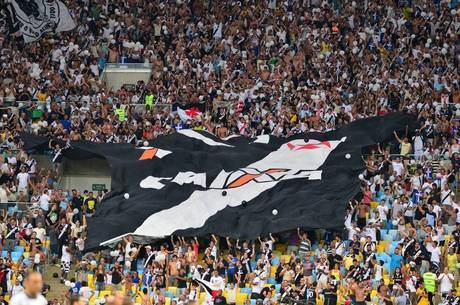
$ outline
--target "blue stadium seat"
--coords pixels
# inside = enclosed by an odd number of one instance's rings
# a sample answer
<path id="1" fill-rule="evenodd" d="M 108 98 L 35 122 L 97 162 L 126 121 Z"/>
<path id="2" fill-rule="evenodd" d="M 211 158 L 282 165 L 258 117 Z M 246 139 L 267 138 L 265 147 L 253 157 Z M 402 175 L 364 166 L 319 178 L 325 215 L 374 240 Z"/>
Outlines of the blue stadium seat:
<path id="1" fill-rule="evenodd" d="M 13 262 L 17 262 L 20 258 L 22 255 L 22 253 L 18 252 L 13 252 L 11 253 L 11 257 L 13 261 Z"/>
<path id="2" fill-rule="evenodd" d="M 17 252 L 24 253 L 24 247 L 22 246 L 16 246 L 14 251 Z"/>
<path id="3" fill-rule="evenodd" d="M 392 229 L 388 231 L 388 236 L 390 237 L 389 240 L 392 241 L 396 240 L 398 234 L 398 230 L 394 229 Z"/>
<path id="4" fill-rule="evenodd" d="M 272 265 L 274 266 L 278 266 L 280 262 L 280 260 L 278 256 L 275 256 L 271 261 Z"/>
<path id="5" fill-rule="evenodd" d="M 267 284 L 274 285 L 276 284 L 276 282 L 275 278 L 268 278 L 267 280 Z"/>

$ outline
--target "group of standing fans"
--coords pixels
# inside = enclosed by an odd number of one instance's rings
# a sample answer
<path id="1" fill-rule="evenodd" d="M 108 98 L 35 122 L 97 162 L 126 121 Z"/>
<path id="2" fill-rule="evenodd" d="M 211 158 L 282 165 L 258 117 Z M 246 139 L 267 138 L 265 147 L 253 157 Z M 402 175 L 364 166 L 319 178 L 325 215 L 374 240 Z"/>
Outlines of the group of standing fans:
<path id="1" fill-rule="evenodd" d="M 459 305 L 460 208 L 457 199 L 460 158 L 459 129 L 460 107 L 458 31 L 460 11 L 456 0 L 415 1 L 407 0 L 350 1 L 346 0 L 228 1 L 99 1 L 65 1 L 78 26 L 72 32 L 46 37 L 36 43 L 24 44 L 20 38 L 8 34 L 8 25 L 0 22 L 0 102 L 14 106 L 3 110 L 0 125 L 1 148 L 0 183 L 2 254 L 0 260 L 0 305 L 46 304 L 42 294 L 54 305 L 111 304 L 253 304 L 372 304 L 419 305 Z M 205 239 L 175 237 L 152 245 L 138 245 L 128 236 L 111 250 L 85 253 L 86 221 L 102 203 L 104 192 L 59 189 L 59 164 L 64 148 L 50 141 L 54 167 L 45 168 L 36 162 L 32 154 L 22 149 L 19 133 L 24 131 L 53 138 L 115 143 L 126 142 L 137 144 L 186 128 L 208 131 L 222 138 L 233 134 L 286 136 L 307 131 L 330 131 L 359 118 L 378 116 L 397 110 L 413 113 L 421 125 L 416 132 L 395 133 L 395 140 L 370 148 L 365 154 L 366 171 L 362 175 L 362 191 L 349 203 L 344 232 L 296 230 L 247 242 L 215 236 Z M 152 79 L 116 90 L 105 85 L 100 76 L 107 63 L 152 63 Z M 55 263 L 61 268 L 54 276 L 62 281 L 54 287 L 42 283 L 41 274 L 46 274 Z M 192 108 L 185 118 L 172 110 Z M 29 203 L 27 211 L 12 202 Z M 66 291 L 55 299 L 55 291 Z"/>

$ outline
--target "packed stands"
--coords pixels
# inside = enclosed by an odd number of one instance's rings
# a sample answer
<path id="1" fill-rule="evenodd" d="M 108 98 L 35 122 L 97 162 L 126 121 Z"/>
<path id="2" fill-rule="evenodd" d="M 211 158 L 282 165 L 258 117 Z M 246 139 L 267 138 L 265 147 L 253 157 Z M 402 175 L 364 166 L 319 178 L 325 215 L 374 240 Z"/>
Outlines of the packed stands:
<path id="1" fill-rule="evenodd" d="M 44 295 L 65 290 L 65 296 L 50 299 L 50 304 L 68 304 L 77 297 L 85 304 L 108 304 L 107 296 L 119 291 L 133 303 L 142 304 L 325 304 L 459 305 L 460 213 L 458 194 L 460 93 L 458 79 L 459 52 L 458 47 L 459 13 L 457 0 L 414 1 L 406 0 L 350 1 L 346 0 L 262 1 L 69 1 L 65 2 L 78 26 L 72 31 L 48 36 L 37 42 L 25 44 L 21 37 L 8 34 L 4 22 L 0 34 L 0 100 L 2 104 L 0 130 L 2 145 L 0 188 L 2 248 L 0 263 L 1 305 L 23 290 L 21 283 L 29 269 L 47 273 L 58 263 L 62 284 L 44 287 Z M 236 134 L 252 137 L 264 134 L 284 136 L 311 131 L 328 132 L 363 117 L 382 116 L 393 111 L 405 111 L 415 114 L 421 126 L 415 133 L 396 134 L 393 140 L 368 149 L 362 157 L 368 169 L 362 174 L 362 192 L 350 204 L 342 233 L 323 230 L 286 232 L 248 242 L 214 236 L 201 239 L 175 237 L 149 245 L 137 245 L 128 237 L 112 249 L 85 253 L 86 219 L 97 209 L 105 193 L 59 188 L 61 147 L 52 142 L 46 151 L 24 151 L 19 135 L 21 131 L 61 139 L 142 145 L 146 141 L 183 129 L 207 130 L 221 138 Z M 151 79 L 117 89 L 109 88 L 100 78 L 107 64 L 142 63 L 152 64 Z"/>

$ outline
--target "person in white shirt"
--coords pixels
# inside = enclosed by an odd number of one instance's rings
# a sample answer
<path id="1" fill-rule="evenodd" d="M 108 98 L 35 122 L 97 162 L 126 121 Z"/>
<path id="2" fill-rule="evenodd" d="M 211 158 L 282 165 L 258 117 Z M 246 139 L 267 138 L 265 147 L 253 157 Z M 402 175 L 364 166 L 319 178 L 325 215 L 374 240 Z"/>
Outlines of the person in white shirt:
<path id="1" fill-rule="evenodd" d="M 71 250 L 68 246 L 64 244 L 62 247 L 61 266 L 61 282 L 65 282 L 63 281 L 66 280 L 69 272 L 72 259 Z"/>
<path id="2" fill-rule="evenodd" d="M 7 186 L 4 183 L 1 187 L 0 185 L 0 203 L 7 203 L 8 201 L 8 197 L 11 193 Z"/>
<path id="3" fill-rule="evenodd" d="M 438 246 L 436 241 L 432 241 L 431 243 L 427 244 L 426 248 L 429 253 L 430 251 L 431 255 L 431 260 L 430 260 L 432 264 L 438 267 L 440 266 L 440 262 L 441 254 L 440 248 Z"/>
<path id="4" fill-rule="evenodd" d="M 382 200 L 377 208 L 378 211 L 382 219 L 386 220 L 388 215 L 389 209 L 385 204 L 385 202 L 386 201 Z"/>
<path id="5" fill-rule="evenodd" d="M 446 297 L 449 292 L 450 291 L 451 291 L 453 287 L 453 283 L 455 282 L 455 278 L 453 274 L 449 272 L 449 271 L 448 267 L 444 267 L 444 272 L 440 274 L 439 275 L 437 279 L 439 283 L 439 289 L 444 299 Z"/>
<path id="6" fill-rule="evenodd" d="M 217 271 L 213 271 L 212 276 L 210 279 L 210 281 L 213 290 L 223 290 L 225 287 L 225 283 L 223 278 L 219 275 Z"/>
<path id="7" fill-rule="evenodd" d="M 39 199 L 40 204 L 40 208 L 46 212 L 49 210 L 49 202 L 51 199 L 52 198 L 48 195 L 48 191 L 49 190 L 45 189 L 40 197 L 40 201 Z"/>
<path id="8" fill-rule="evenodd" d="M 14 285 L 12 286 L 11 291 L 11 296 L 14 296 L 24 291 L 24 287 L 21 285 L 19 280 L 16 280 Z"/>
<path id="9" fill-rule="evenodd" d="M 45 297 L 44 298 L 41 294 L 43 287 L 43 282 L 42 275 L 38 272 L 30 272 L 26 277 L 24 281 L 24 290 L 14 295 L 11 299 L 9 303 L 11 305 L 47 305 L 48 303 Z"/>
<path id="10" fill-rule="evenodd" d="M 446 205 L 452 205 L 452 197 L 455 195 L 453 191 L 449 189 L 449 188 L 448 184 L 444 184 L 443 188 L 441 192 L 441 204 Z"/>
<path id="11" fill-rule="evenodd" d="M 252 288 L 251 299 L 258 299 L 260 298 L 260 294 L 262 289 L 263 288 L 261 279 L 259 277 L 255 277 L 252 282 Z"/>
<path id="12" fill-rule="evenodd" d="M 393 161 L 392 162 L 392 167 L 394 171 L 395 171 L 398 176 L 402 176 L 404 172 L 404 166 L 399 157 L 398 157 Z"/>
<path id="13" fill-rule="evenodd" d="M 43 227 L 41 222 L 38 222 L 37 225 L 32 231 L 36 233 L 36 237 L 40 240 L 42 244 L 44 244 L 46 240 L 46 231 Z"/>
<path id="14" fill-rule="evenodd" d="M 18 191 L 22 190 L 23 191 L 27 194 L 27 190 L 30 183 L 30 176 L 27 172 L 27 168 L 23 167 L 21 168 L 21 172 L 17 174 L 17 179 L 16 177 Z"/>
<path id="15" fill-rule="evenodd" d="M 234 283 L 230 283 L 229 285 L 230 286 L 226 288 L 227 290 L 227 303 L 230 304 L 236 304 L 237 287 L 236 287 Z"/>
<path id="16" fill-rule="evenodd" d="M 94 294 L 92 289 L 88 287 L 88 283 L 84 281 L 82 282 L 82 286 L 79 291 L 79 294 L 85 303 L 86 304 L 90 303 L 89 302 L 89 300 L 93 295 Z"/>

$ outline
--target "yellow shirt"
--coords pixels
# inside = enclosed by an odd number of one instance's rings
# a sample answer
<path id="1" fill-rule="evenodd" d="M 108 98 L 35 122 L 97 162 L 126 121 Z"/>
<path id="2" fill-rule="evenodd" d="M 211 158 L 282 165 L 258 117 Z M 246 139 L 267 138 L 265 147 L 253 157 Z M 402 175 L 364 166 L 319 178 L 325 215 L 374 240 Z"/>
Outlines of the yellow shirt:
<path id="1" fill-rule="evenodd" d="M 330 271 L 331 275 L 335 277 L 334 278 L 337 280 L 340 280 L 340 270 L 336 270 L 334 269 Z"/>
<path id="2" fill-rule="evenodd" d="M 47 97 L 47 94 L 40 91 L 40 92 L 37 93 L 37 97 L 38 101 L 43 102 L 45 102 Z"/>
<path id="3" fill-rule="evenodd" d="M 416 292 L 417 296 L 419 297 L 419 301 L 418 301 L 417 305 L 429 305 L 427 294 L 422 288 L 418 288 Z"/>
<path id="4" fill-rule="evenodd" d="M 400 154 L 403 156 L 405 156 L 409 154 L 410 154 L 411 150 L 411 144 L 409 143 L 403 143 L 405 142 L 401 143 L 401 150 Z"/>
<path id="5" fill-rule="evenodd" d="M 456 271 L 457 267 L 457 254 L 453 253 L 455 254 L 448 254 L 447 257 L 447 263 L 449 271 Z"/>

